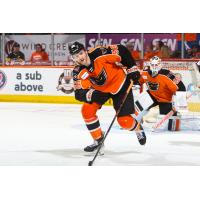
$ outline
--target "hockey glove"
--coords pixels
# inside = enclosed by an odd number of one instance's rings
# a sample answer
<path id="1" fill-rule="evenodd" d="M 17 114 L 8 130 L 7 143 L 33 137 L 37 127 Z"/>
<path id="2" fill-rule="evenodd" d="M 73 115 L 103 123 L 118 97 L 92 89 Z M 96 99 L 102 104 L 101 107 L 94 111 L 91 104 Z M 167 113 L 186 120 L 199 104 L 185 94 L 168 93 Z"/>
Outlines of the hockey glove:
<path id="1" fill-rule="evenodd" d="M 138 84 L 139 83 L 140 73 L 140 72 L 137 66 L 133 66 L 132 68 L 127 69 L 127 79 L 132 80 L 133 80 L 134 84 Z"/>
<path id="2" fill-rule="evenodd" d="M 105 93 L 92 89 L 90 89 L 86 94 L 86 99 L 87 103 L 90 103 L 95 102 L 102 105 L 110 98 L 110 94 L 109 93 Z"/>

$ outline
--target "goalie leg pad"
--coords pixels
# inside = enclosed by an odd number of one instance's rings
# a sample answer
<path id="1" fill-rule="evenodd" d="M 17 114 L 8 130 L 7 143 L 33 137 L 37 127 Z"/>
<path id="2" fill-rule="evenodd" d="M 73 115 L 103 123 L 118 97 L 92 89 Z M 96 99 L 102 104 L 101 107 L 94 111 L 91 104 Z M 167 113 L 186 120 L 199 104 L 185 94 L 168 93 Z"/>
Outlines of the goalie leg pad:
<path id="1" fill-rule="evenodd" d="M 174 106 L 176 109 L 177 110 L 181 110 L 179 109 L 183 110 L 187 110 L 187 99 L 186 95 L 187 96 L 185 91 L 178 91 L 177 90 L 176 95 L 173 96 Z"/>

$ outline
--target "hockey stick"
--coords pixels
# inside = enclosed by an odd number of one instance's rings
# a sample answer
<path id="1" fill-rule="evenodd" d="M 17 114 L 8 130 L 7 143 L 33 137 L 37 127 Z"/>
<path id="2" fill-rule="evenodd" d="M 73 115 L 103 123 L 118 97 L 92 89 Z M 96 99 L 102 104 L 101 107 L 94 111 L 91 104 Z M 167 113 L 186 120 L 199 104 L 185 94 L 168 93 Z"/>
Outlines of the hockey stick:
<path id="1" fill-rule="evenodd" d="M 153 126 L 153 131 L 158 128 L 167 120 L 177 111 L 174 109 L 172 109 L 169 113 L 165 115 L 162 119 Z M 189 84 L 187 90 L 187 91 L 191 92 L 186 98 L 187 100 L 192 97 L 192 96 L 197 94 L 198 91 L 199 93 L 199 91 L 194 84 Z"/>
<path id="2" fill-rule="evenodd" d="M 153 131 L 158 128 L 167 120 L 175 113 L 175 111 L 173 108 L 169 113 L 165 115 L 162 119 L 153 126 Z"/>
<path id="3" fill-rule="evenodd" d="M 133 81 L 131 79 L 131 82 L 129 86 L 126 91 L 121 103 L 119 108 L 116 113 L 107 131 L 106 132 L 104 137 L 102 141 L 101 141 L 96 153 L 94 157 L 90 162 L 89 160 L 88 166 L 92 166 L 95 160 L 98 155 L 99 151 L 100 151 L 103 144 L 107 136 L 110 131 L 115 120 L 121 110 L 128 95 L 133 85 Z"/>

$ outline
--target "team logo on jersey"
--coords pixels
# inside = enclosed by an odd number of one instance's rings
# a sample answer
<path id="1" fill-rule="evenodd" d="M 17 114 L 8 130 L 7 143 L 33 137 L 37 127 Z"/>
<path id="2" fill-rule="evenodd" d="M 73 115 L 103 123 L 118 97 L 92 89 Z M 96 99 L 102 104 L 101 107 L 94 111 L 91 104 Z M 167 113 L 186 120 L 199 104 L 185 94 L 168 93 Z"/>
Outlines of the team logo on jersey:
<path id="1" fill-rule="evenodd" d="M 105 83 L 107 79 L 107 74 L 104 68 L 103 68 L 99 75 L 97 76 L 99 77 L 90 77 L 91 82 L 96 85 L 101 86 L 103 86 Z"/>
<path id="2" fill-rule="evenodd" d="M 59 91 L 59 90 L 66 94 L 69 94 L 73 92 L 74 90 L 73 84 L 72 73 L 72 69 L 64 69 L 64 71 L 60 76 L 58 82 L 57 90 Z"/>
<path id="3" fill-rule="evenodd" d="M 146 83 L 149 90 L 154 91 L 158 90 L 159 88 L 159 83 L 152 82 L 148 82 Z"/>
<path id="4" fill-rule="evenodd" d="M 6 85 L 7 79 L 7 78 L 4 72 L 0 70 L 0 89 L 1 89 Z"/>

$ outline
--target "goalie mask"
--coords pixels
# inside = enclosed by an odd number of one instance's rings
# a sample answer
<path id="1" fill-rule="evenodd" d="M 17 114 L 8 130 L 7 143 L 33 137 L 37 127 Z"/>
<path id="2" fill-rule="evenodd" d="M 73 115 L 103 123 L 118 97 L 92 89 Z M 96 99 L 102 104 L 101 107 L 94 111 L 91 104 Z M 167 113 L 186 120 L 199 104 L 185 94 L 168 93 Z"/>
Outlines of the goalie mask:
<path id="1" fill-rule="evenodd" d="M 151 58 L 150 61 L 150 73 L 152 77 L 153 77 L 157 76 L 159 72 L 161 69 L 161 59 L 157 56 L 155 56 Z"/>

